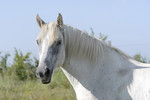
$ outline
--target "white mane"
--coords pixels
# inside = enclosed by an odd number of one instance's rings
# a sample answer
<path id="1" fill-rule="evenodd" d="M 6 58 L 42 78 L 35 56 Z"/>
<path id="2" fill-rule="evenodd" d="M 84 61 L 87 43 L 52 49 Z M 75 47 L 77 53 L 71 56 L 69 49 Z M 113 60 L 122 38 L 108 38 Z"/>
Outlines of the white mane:
<path id="1" fill-rule="evenodd" d="M 114 51 L 128 59 L 128 58 L 132 58 L 130 57 L 126 54 L 120 50 L 114 47 L 108 45 L 104 42 L 101 40 L 91 36 L 82 31 L 79 30 L 68 25 L 64 25 L 64 35 L 67 54 L 66 55 L 69 60 L 70 55 L 71 56 L 84 56 L 84 57 L 89 59 L 89 61 L 93 62 L 91 63 L 97 62 L 98 59 L 97 58 L 96 60 L 97 56 L 101 55 L 102 58 L 103 54 L 103 50 L 106 50 L 106 48 L 110 48 L 109 49 Z"/>

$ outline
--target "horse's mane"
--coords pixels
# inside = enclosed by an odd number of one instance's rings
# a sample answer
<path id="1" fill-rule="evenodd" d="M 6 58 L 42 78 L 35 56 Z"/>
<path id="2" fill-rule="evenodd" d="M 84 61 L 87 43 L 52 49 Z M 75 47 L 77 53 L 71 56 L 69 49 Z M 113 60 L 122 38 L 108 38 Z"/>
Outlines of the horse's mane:
<path id="1" fill-rule="evenodd" d="M 103 51 L 105 50 L 109 50 L 106 48 L 110 48 L 108 49 L 113 50 L 122 56 L 126 58 L 130 58 L 129 56 L 120 50 L 114 47 L 108 45 L 104 42 L 103 41 L 89 35 L 84 32 L 72 27 L 68 25 L 64 25 L 64 37 L 66 48 L 66 57 L 69 59 L 71 55 L 76 56 L 80 56 L 80 55 L 84 56 L 84 57 L 89 59 L 91 62 L 95 62 L 98 55 L 99 56 L 103 56 Z"/>

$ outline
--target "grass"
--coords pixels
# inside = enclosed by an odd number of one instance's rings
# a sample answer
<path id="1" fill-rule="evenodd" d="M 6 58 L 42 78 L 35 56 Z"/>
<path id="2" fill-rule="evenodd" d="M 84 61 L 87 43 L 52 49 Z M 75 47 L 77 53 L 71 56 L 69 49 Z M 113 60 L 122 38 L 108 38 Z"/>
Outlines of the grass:
<path id="1" fill-rule="evenodd" d="M 0 100 L 76 100 L 76 97 L 74 91 L 72 87 L 63 73 L 60 68 L 58 70 L 57 68 L 53 75 L 52 81 L 50 85 L 49 84 L 47 85 L 41 84 L 38 80 L 34 80 L 18 81 L 14 80 L 13 77 L 11 77 L 7 75 L 2 78 L 0 75 Z"/>

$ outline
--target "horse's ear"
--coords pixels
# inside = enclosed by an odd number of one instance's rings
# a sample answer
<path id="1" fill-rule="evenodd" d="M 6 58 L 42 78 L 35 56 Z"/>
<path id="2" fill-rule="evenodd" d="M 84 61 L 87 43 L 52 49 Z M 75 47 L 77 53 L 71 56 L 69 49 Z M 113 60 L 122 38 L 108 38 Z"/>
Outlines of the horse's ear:
<path id="1" fill-rule="evenodd" d="M 45 23 L 39 16 L 37 13 L 36 19 L 39 26 L 41 28 Z"/>
<path id="2" fill-rule="evenodd" d="M 63 19 L 61 14 L 59 12 L 57 19 L 57 25 L 58 27 L 62 27 L 63 25 Z"/>

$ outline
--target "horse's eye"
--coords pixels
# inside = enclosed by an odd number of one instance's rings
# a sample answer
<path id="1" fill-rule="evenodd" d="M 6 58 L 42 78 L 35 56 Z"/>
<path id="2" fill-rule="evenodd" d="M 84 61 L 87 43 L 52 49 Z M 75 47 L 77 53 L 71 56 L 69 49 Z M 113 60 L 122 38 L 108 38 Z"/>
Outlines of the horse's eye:
<path id="1" fill-rule="evenodd" d="M 58 40 L 56 44 L 57 46 L 61 45 L 62 41 L 60 40 Z"/>

